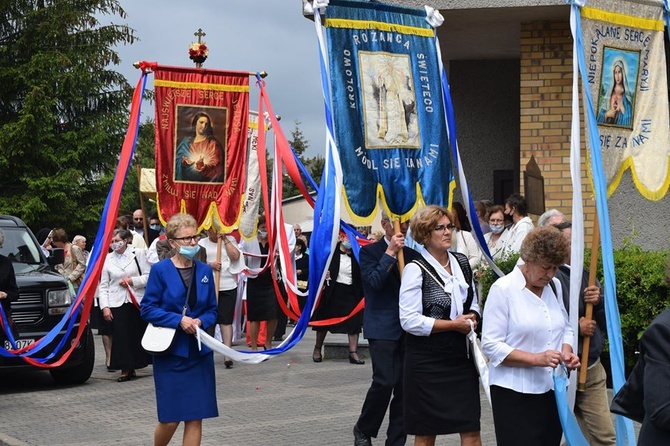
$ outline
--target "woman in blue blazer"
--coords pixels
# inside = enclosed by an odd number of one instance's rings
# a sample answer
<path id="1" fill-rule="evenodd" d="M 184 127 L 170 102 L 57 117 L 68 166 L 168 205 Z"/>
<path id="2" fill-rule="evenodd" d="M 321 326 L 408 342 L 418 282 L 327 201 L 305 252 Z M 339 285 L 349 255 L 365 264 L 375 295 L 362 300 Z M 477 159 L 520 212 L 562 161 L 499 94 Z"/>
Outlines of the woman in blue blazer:
<path id="1" fill-rule="evenodd" d="M 168 444 L 181 421 L 185 422 L 183 445 L 199 445 L 202 434 L 202 418 L 218 417 L 213 352 L 203 345 L 199 351 L 195 334 L 198 327 L 205 329 L 215 324 L 217 313 L 216 290 L 211 266 L 192 259 L 199 249 L 196 219 L 187 214 L 175 214 L 166 225 L 166 235 L 171 245 L 177 251 L 175 255 L 156 264 L 152 268 L 141 307 L 141 315 L 148 322 L 156 326 L 176 328 L 175 340 L 168 354 L 154 357 L 153 362 L 158 418 L 158 422 L 154 434 L 155 446 Z"/>

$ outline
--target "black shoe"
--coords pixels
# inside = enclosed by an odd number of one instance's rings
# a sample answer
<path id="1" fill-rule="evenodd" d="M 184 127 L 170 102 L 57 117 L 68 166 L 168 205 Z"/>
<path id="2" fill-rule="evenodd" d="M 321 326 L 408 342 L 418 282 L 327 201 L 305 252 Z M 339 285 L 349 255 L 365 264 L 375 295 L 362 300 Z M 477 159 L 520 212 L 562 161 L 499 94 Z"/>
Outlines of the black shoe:
<path id="1" fill-rule="evenodd" d="M 354 446 L 372 446 L 371 440 L 370 436 L 365 435 L 362 431 L 360 431 L 356 424 L 353 429 L 354 441 Z"/>
<path id="2" fill-rule="evenodd" d="M 313 362 L 318 363 L 322 362 L 322 360 L 321 349 L 315 346 L 314 349 L 312 358 L 313 360 Z"/>
<path id="3" fill-rule="evenodd" d="M 356 354 L 357 356 L 357 352 L 355 351 L 349 353 L 349 361 L 351 364 L 355 364 L 360 365 L 365 364 L 365 361 L 360 359 L 355 358 L 353 355 Z"/>
<path id="4" fill-rule="evenodd" d="M 231 360 L 225 360 L 224 363 L 226 369 L 229 369 L 233 367 L 233 361 Z"/>
<path id="5" fill-rule="evenodd" d="M 275 336 L 273 339 L 273 341 L 279 341 L 279 342 L 283 341 L 283 336 Z"/>
<path id="6" fill-rule="evenodd" d="M 134 376 L 129 374 L 127 375 L 121 375 L 117 380 L 117 382 L 126 382 L 131 380 L 135 377 Z"/>

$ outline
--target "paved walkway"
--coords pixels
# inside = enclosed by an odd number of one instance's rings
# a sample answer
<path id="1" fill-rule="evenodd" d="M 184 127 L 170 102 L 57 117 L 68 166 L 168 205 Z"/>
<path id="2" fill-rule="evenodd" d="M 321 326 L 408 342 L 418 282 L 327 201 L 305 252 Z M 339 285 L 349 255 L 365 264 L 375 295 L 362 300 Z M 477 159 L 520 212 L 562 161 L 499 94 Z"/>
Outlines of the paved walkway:
<path id="1" fill-rule="evenodd" d="M 304 339 L 289 352 L 258 365 L 236 365 L 231 369 L 225 370 L 222 356 L 216 356 L 217 390 L 220 417 L 203 422 L 203 445 L 221 446 L 344 445 L 353 445 L 352 426 L 356 421 L 371 378 L 371 367 L 368 359 L 365 365 L 352 365 L 345 359 L 324 359 L 323 363 L 314 363 L 311 358 L 315 334 L 309 329 Z M 65 387 L 55 386 L 48 373 L 1 373 L 0 378 L 0 445 L 22 446 L 95 445 L 150 445 L 156 420 L 155 398 L 151 367 L 138 371 L 138 379 L 125 383 L 116 383 L 117 373 L 107 372 L 100 337 L 96 336 L 96 364 L 93 375 L 85 385 Z M 486 398 L 482 396 L 482 436 L 484 445 L 495 445 L 491 415 Z M 437 445 L 460 445 L 458 435 L 438 437 Z M 181 444 L 181 427 L 172 443 Z M 377 445 L 383 444 L 384 437 L 372 442 Z M 414 444 L 411 437 L 407 444 Z"/>

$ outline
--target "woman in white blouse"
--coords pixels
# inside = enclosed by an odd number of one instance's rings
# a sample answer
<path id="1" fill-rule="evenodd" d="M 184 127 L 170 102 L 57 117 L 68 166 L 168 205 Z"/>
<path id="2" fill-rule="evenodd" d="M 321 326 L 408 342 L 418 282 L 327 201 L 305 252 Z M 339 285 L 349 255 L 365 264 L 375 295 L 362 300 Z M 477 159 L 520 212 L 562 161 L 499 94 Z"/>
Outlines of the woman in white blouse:
<path id="1" fill-rule="evenodd" d="M 490 228 L 490 232 L 484 235 L 484 237 L 491 255 L 494 260 L 498 260 L 503 259 L 505 254 L 504 247 L 504 241 L 507 237 L 508 228 L 505 227 L 504 208 L 500 205 L 496 205 L 491 208 L 488 223 Z"/>
<path id="2" fill-rule="evenodd" d="M 99 304 L 102 311 L 103 318 L 111 323 L 112 337 L 112 343 L 109 368 L 113 370 L 121 370 L 122 374 L 117 381 L 122 382 L 129 381 L 135 377 L 135 369 L 147 367 L 149 358 L 141 346 L 141 340 L 147 325 L 140 316 L 140 311 L 138 306 L 142 299 L 150 271 L 150 265 L 146 259 L 146 250 L 133 251 L 128 245 L 132 240 L 133 235 L 130 231 L 122 229 L 115 229 L 110 246 L 112 251 L 107 257 L 103 267 L 99 289 Z"/>
<path id="3" fill-rule="evenodd" d="M 560 282 L 553 278 L 557 269 L 569 255 L 569 245 L 564 236 L 554 227 L 543 227 L 531 231 L 525 238 L 521 246 L 520 256 L 525 263 L 514 268 L 512 272 L 496 281 L 491 287 L 485 304 L 482 344 L 483 351 L 489 359 L 489 376 L 496 437 L 498 446 L 515 445 L 560 445 L 562 432 L 553 389 L 553 370 L 563 363 L 569 370 L 579 367 L 579 359 L 572 349 L 574 337 L 561 296 Z"/>
<path id="4" fill-rule="evenodd" d="M 480 428 L 480 404 L 478 375 L 467 351 L 466 334 L 470 332 L 472 322 L 475 327 L 480 319 L 472 273 L 467 257 L 459 253 L 449 252 L 455 227 L 453 213 L 438 206 L 428 206 L 419 210 L 411 219 L 410 226 L 413 238 L 420 244 L 416 250 L 423 256 L 407 264 L 403 270 L 399 300 L 399 315 L 402 328 L 407 332 L 404 371 L 404 408 L 406 433 L 415 435 L 415 445 L 435 445 L 436 435 L 460 433 L 461 445 L 481 445 Z"/>

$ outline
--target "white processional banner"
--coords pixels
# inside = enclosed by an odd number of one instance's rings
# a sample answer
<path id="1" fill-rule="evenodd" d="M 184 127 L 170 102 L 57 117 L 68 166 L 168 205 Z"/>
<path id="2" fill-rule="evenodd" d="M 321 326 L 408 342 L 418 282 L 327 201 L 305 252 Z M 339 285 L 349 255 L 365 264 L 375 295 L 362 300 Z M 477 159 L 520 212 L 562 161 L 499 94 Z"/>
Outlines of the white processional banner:
<path id="1" fill-rule="evenodd" d="M 670 184 L 669 166 L 670 152 L 668 97 L 664 36 L 663 7 L 660 2 L 656 5 L 622 2 L 588 2 L 588 7 L 581 8 L 582 28 L 587 71 L 586 75 L 600 136 L 600 147 L 609 196 L 616 190 L 624 172 L 630 167 L 635 185 L 642 195 L 651 200 L 659 200 L 665 195 Z"/>

